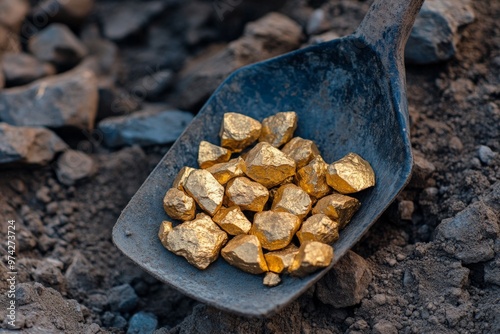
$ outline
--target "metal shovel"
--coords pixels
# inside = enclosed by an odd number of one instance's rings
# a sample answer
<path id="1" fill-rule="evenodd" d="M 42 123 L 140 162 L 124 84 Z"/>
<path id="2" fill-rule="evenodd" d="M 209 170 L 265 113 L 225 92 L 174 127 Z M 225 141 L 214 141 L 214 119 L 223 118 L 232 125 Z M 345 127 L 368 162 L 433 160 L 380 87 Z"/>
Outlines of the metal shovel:
<path id="1" fill-rule="evenodd" d="M 415 19 L 424 0 L 376 0 L 358 29 L 353 35 L 307 48 L 243 68 L 230 75 L 211 97 L 191 124 L 175 143 L 131 200 L 120 216 L 113 230 L 113 239 L 118 248 L 150 274 L 193 298 L 221 309 L 247 316 L 265 316 L 277 311 L 299 296 L 323 276 L 362 236 L 392 202 L 408 181 L 412 167 L 412 158 L 409 132 L 404 63 L 404 47 Z M 271 288 L 262 285 L 262 276 L 252 275 L 230 266 L 221 257 L 203 272 L 190 265 L 184 258 L 174 255 L 163 248 L 157 236 L 160 223 L 168 218 L 162 207 L 162 199 L 179 170 L 184 166 L 197 167 L 198 144 L 203 140 L 219 144 L 218 134 L 224 112 L 236 111 L 260 120 L 277 112 L 295 110 L 300 121 L 295 135 L 315 141 L 327 162 L 332 162 L 351 152 L 356 152 L 370 162 L 376 174 L 376 187 L 358 194 L 362 206 L 334 244 L 335 259 L 329 267 L 304 278 L 284 276 L 281 285 Z"/>

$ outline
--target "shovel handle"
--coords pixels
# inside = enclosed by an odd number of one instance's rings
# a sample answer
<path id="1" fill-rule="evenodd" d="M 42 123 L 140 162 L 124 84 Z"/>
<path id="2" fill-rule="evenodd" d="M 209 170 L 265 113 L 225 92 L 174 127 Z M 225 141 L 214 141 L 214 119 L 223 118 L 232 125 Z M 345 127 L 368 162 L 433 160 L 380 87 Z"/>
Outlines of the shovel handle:
<path id="1" fill-rule="evenodd" d="M 387 60 L 394 56 L 399 66 L 403 64 L 405 46 L 416 18 L 422 5 L 425 0 L 375 0 L 364 19 L 357 30 L 355 34 L 362 38 Z"/>

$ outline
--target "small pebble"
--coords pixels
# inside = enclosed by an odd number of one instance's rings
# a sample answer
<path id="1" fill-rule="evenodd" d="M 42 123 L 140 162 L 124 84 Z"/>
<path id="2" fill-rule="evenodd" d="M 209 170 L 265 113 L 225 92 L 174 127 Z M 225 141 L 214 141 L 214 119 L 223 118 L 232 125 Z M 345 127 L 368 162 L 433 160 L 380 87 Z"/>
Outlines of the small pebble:
<path id="1" fill-rule="evenodd" d="M 492 151 L 490 147 L 483 145 L 481 145 L 478 150 L 478 154 L 479 160 L 483 163 L 487 165 L 490 165 L 495 157 L 495 153 Z"/>

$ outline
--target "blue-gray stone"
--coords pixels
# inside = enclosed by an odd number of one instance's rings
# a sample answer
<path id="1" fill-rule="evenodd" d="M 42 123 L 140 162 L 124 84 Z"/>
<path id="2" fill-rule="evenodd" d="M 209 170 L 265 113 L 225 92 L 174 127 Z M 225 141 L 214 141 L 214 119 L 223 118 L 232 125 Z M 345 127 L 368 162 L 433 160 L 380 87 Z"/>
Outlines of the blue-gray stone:
<path id="1" fill-rule="evenodd" d="M 125 284 L 111 288 L 108 294 L 108 303 L 110 307 L 111 311 L 129 312 L 133 310 L 136 306 L 138 301 L 138 297 L 135 292 L 133 288 L 128 284 Z"/>
<path id="2" fill-rule="evenodd" d="M 463 26 L 472 22 L 475 18 L 474 13 L 470 5 L 470 0 L 426 0 L 416 20 L 405 50 L 405 58 L 408 63 L 423 64 L 435 63 L 447 60 L 451 58 L 455 55 L 460 36 L 458 32 L 459 27 Z"/>
<path id="3" fill-rule="evenodd" d="M 165 144 L 174 142 L 193 118 L 192 113 L 175 110 L 159 111 L 141 111 L 130 114 L 130 115 L 107 118 L 99 123 L 98 128 L 102 133 L 104 142 L 106 146 L 111 147 L 130 146 L 135 145 L 145 146 L 157 144 Z"/>
<path id="4" fill-rule="evenodd" d="M 129 327 L 126 334 L 152 334 L 155 330 L 158 324 L 158 320 L 154 314 L 148 312 L 140 312 L 133 315 L 129 322 Z"/>
<path id="5" fill-rule="evenodd" d="M 490 165 L 495 157 L 495 152 L 492 151 L 490 147 L 484 145 L 480 145 L 482 146 L 479 146 L 478 153 L 479 160 L 483 163 L 487 165 Z"/>

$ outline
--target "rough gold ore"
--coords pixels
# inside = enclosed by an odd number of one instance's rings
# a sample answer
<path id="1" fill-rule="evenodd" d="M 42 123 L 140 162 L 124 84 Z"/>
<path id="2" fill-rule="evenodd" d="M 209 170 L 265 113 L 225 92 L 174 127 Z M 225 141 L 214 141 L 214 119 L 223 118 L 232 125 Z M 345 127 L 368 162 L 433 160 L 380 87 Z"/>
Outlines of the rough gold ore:
<path id="1" fill-rule="evenodd" d="M 268 271 L 268 269 L 263 253 L 261 245 L 257 237 L 252 235 L 238 235 L 228 242 L 221 252 L 222 257 L 230 264 L 246 272 L 254 274 L 260 274 Z"/>
<path id="2" fill-rule="evenodd" d="M 229 113 L 224 113 L 223 120 L 219 135 L 221 139 L 221 146 L 229 149 L 234 152 L 240 152 L 245 148 L 254 143 L 260 136 L 262 126 L 260 122 L 250 117 L 238 113 Z"/>
<path id="3" fill-rule="evenodd" d="M 317 214 L 321 213 L 326 215 L 333 220 L 337 221 L 339 225 L 339 229 L 344 228 L 351 219 L 354 214 L 359 208 L 361 204 L 357 199 L 337 193 L 330 194 L 332 195 L 324 197 L 318 201 L 312 211 L 313 214 Z"/>
<path id="4" fill-rule="evenodd" d="M 272 116 L 265 118 L 262 123 L 262 130 L 259 138 L 259 142 L 266 142 L 270 144 L 275 147 L 280 147 L 289 141 L 293 136 L 293 134 L 297 127 L 297 114 L 292 111 L 288 112 L 280 112 Z"/>
<path id="5" fill-rule="evenodd" d="M 177 255 L 182 256 L 191 264 L 200 269 L 205 269 L 218 258 L 222 246 L 227 242 L 228 238 L 227 234 L 216 225 L 208 215 L 202 213 L 197 215 L 195 219 L 191 221 L 185 222 L 173 228 L 170 232 L 166 234 L 164 245 L 167 249 Z"/>
<path id="6" fill-rule="evenodd" d="M 320 155 L 319 150 L 316 145 L 313 141 L 304 139 L 300 137 L 294 137 L 282 148 L 282 152 L 286 154 L 295 161 L 298 169 L 299 169 L 307 165 L 311 160 Z"/>
<path id="7" fill-rule="evenodd" d="M 283 212 L 288 212 L 293 214 L 297 216 L 301 219 L 305 218 L 311 209 L 312 203 L 310 196 L 303 190 L 299 187 L 293 184 L 285 184 L 279 188 L 274 196 L 274 198 L 271 209 L 272 211 Z"/>
<path id="8" fill-rule="evenodd" d="M 269 250 L 278 250 L 284 248 L 289 245 L 294 235 L 297 231 L 299 229 L 301 221 L 296 215 L 285 212 L 262 211 L 264 212 L 259 212 L 255 215 L 253 224 L 249 234 L 257 236 L 263 248 Z"/>
<path id="9" fill-rule="evenodd" d="M 319 199 L 325 196 L 331 192 L 331 189 L 328 185 L 326 181 L 326 174 L 328 166 L 324 161 L 321 156 L 316 156 L 309 164 L 302 168 L 297 171 L 296 178 L 297 185 L 298 185 L 307 193 L 315 199 Z"/>
<path id="10" fill-rule="evenodd" d="M 167 236 L 173 229 L 172 223 L 168 221 L 163 221 L 160 227 L 158 234 L 158 236 L 163 246 L 166 247 L 167 243 Z"/>
<path id="11" fill-rule="evenodd" d="M 284 249 L 276 251 L 269 252 L 264 255 L 269 269 L 269 271 L 277 273 L 287 272 L 289 267 L 292 263 L 295 256 L 298 252 L 299 248 L 294 245 L 295 244 L 291 244 Z"/>
<path id="12" fill-rule="evenodd" d="M 366 189 L 375 185 L 375 175 L 373 170 L 369 163 L 358 155 L 354 153 L 349 153 L 341 159 L 331 164 L 328 168 L 326 176 L 327 182 L 333 189 L 343 194 L 348 194 L 357 192 Z"/>
<path id="13" fill-rule="evenodd" d="M 227 150 L 227 149 L 210 143 L 206 141 L 201 141 L 199 146 L 198 157 L 198 163 L 201 168 L 205 169 L 210 167 L 218 163 L 226 162 L 230 160 L 231 155 L 231 151 Z"/>
<path id="14" fill-rule="evenodd" d="M 227 182 L 236 177 L 242 176 L 244 175 L 244 171 L 246 167 L 244 161 L 241 157 L 240 157 L 229 160 L 228 162 L 216 164 L 206 169 L 215 177 L 215 178 L 220 184 L 225 185 Z"/>
<path id="15" fill-rule="evenodd" d="M 250 221 L 246 217 L 238 206 L 234 206 L 227 208 L 223 207 L 214 215 L 213 220 L 215 222 L 226 232 L 231 235 L 248 234 L 252 225 Z"/>
<path id="16" fill-rule="evenodd" d="M 179 172 L 174 180 L 172 187 L 184 191 L 184 185 L 187 178 L 191 172 L 195 170 L 195 169 L 190 167 L 184 166 Z"/>
<path id="17" fill-rule="evenodd" d="M 226 189 L 226 200 L 228 206 L 239 206 L 242 210 L 253 211 L 257 212 L 262 211 L 269 198 L 269 193 L 266 187 L 245 177 L 238 177 L 228 182 Z"/>
<path id="18" fill-rule="evenodd" d="M 166 213 L 173 219 L 181 220 L 185 221 L 187 220 L 191 220 L 195 217 L 196 205 L 194 199 L 187 195 L 182 191 L 176 188 L 172 188 L 167 191 L 164 197 L 163 202 L 163 206 Z"/>
<path id="19" fill-rule="evenodd" d="M 315 271 L 321 268 L 327 267 L 332 262 L 334 254 L 333 249 L 330 245 L 315 241 L 305 241 L 301 246 L 289 269 L 291 275 L 302 277 Z"/>
<path id="20" fill-rule="evenodd" d="M 267 286 L 272 287 L 276 286 L 280 284 L 281 280 L 279 275 L 273 272 L 267 272 L 264 277 L 263 282 L 263 284 Z"/>
<path id="21" fill-rule="evenodd" d="M 186 191 L 198 204 L 202 209 L 212 216 L 221 208 L 224 195 L 224 188 L 213 176 L 208 170 L 196 170 L 191 172 L 186 181 L 184 187 Z"/>
<path id="22" fill-rule="evenodd" d="M 330 244 L 339 239 L 339 235 L 338 230 L 338 224 L 327 216 L 323 214 L 317 214 L 308 218 L 302 225 L 300 230 L 296 234 L 301 244 L 307 241 L 318 241 L 323 243 Z"/>
<path id="23" fill-rule="evenodd" d="M 295 161 L 276 148 L 264 142 L 258 144 L 249 152 L 245 159 L 246 168 L 245 172 L 247 176 L 256 181 L 269 188 L 279 185 L 288 178 L 295 175 L 296 167 Z"/>

